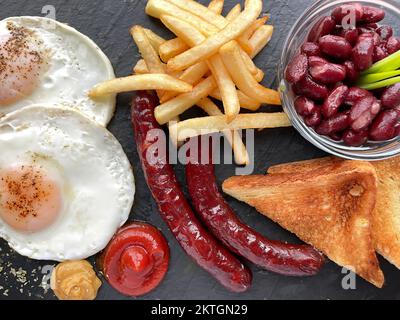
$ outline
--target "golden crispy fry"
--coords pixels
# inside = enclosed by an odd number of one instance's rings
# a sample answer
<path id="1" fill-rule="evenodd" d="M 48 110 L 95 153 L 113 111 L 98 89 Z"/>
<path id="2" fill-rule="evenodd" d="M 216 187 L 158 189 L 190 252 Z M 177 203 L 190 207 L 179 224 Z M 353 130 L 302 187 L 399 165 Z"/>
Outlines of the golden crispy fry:
<path id="1" fill-rule="evenodd" d="M 161 48 L 161 52 L 159 52 L 162 60 L 165 62 L 188 49 L 188 47 L 185 42 L 180 39 L 175 38 L 167 41 L 166 42 Z M 214 13 L 220 14 L 223 8 L 224 0 L 214 0 L 210 2 L 209 7 L 210 10 L 216 12 Z M 171 44 L 168 42 L 172 42 Z"/>
<path id="2" fill-rule="evenodd" d="M 239 100 L 240 107 L 248 110 L 255 111 L 259 109 L 261 105 L 262 104 L 258 101 L 245 95 L 244 93 L 237 89 L 237 93 Z M 220 93 L 218 88 L 217 88 L 211 92 L 210 95 L 213 98 L 222 101 L 221 93 Z"/>
<path id="3" fill-rule="evenodd" d="M 243 60 L 246 65 L 246 66 L 250 72 L 251 73 L 254 75 L 258 74 L 260 70 L 254 63 L 253 61 L 245 51 L 240 47 L 239 48 L 239 49 L 241 53 Z"/>
<path id="4" fill-rule="evenodd" d="M 214 79 L 210 76 L 204 80 L 194 87 L 192 91 L 187 93 L 182 94 L 172 99 L 165 103 L 160 105 L 155 108 L 154 113 L 156 119 L 160 124 L 164 124 L 171 120 L 175 117 L 181 114 L 194 105 L 201 99 L 207 97 L 209 94 L 216 86 Z"/>
<path id="5" fill-rule="evenodd" d="M 231 121 L 240 113 L 240 104 L 238 96 L 236 92 L 236 88 L 234 83 L 219 55 L 215 55 L 208 60 L 209 66 L 211 70 L 220 92 L 223 103 L 227 123 Z"/>
<path id="6" fill-rule="evenodd" d="M 259 68 L 257 72 L 254 76 L 254 79 L 258 82 L 260 83 L 263 79 L 264 77 L 264 72 L 260 69 Z"/>
<path id="7" fill-rule="evenodd" d="M 220 54 L 224 63 L 236 85 L 241 91 L 250 97 L 257 100 L 262 103 L 277 105 L 281 105 L 279 94 L 277 91 L 266 88 L 259 84 L 248 70 L 244 62 L 240 52 L 239 46 L 236 41 L 232 41 L 220 48 Z"/>
<path id="8" fill-rule="evenodd" d="M 189 49 L 189 48 L 184 41 L 178 38 L 174 38 L 163 43 L 159 48 L 159 54 L 162 61 L 166 63 L 167 62 L 172 58 Z"/>
<path id="9" fill-rule="evenodd" d="M 208 66 L 206 62 L 200 62 L 190 67 L 183 72 L 179 78 L 179 80 L 183 81 L 192 85 L 196 85 L 209 70 Z M 173 91 L 167 91 L 160 99 L 160 103 L 163 103 L 170 100 L 178 95 L 178 93 Z"/>
<path id="10" fill-rule="evenodd" d="M 191 0 L 167 0 L 171 3 L 182 9 L 187 11 L 195 15 L 213 25 L 219 29 L 223 29 L 227 24 L 227 22 L 225 18 L 199 3 L 195 1 Z"/>
<path id="11" fill-rule="evenodd" d="M 232 147 L 234 153 L 235 161 L 238 165 L 245 165 L 249 163 L 249 156 L 246 148 L 238 132 L 233 130 L 224 131 L 226 138 Z M 208 98 L 204 98 L 196 104 L 201 108 L 210 116 L 222 116 L 223 114 L 217 106 Z"/>
<path id="12" fill-rule="evenodd" d="M 268 44 L 271 39 L 274 30 L 273 26 L 269 25 L 264 25 L 257 29 L 249 40 L 248 43 L 251 49 L 251 53 L 250 54 L 251 58 L 253 58 Z"/>
<path id="13" fill-rule="evenodd" d="M 230 22 L 232 21 L 240 14 L 241 10 L 241 5 L 238 3 L 232 8 L 226 16 L 226 19 Z"/>
<path id="14" fill-rule="evenodd" d="M 252 50 L 252 49 L 248 42 L 251 37 L 257 29 L 264 25 L 268 20 L 268 16 L 265 16 L 254 21 L 250 26 L 237 40 L 240 46 L 244 49 L 247 54 L 251 54 Z"/>
<path id="15" fill-rule="evenodd" d="M 184 10 L 165 0 L 148 0 L 146 7 L 146 13 L 151 16 L 159 19 L 163 14 L 167 15 L 171 15 L 184 21 L 191 24 L 199 30 L 205 35 L 210 35 L 218 31 L 218 28 L 211 24 L 205 21 L 196 15 Z"/>
<path id="16" fill-rule="evenodd" d="M 109 94 L 132 91 L 139 90 L 171 90 L 181 92 L 188 92 L 192 90 L 192 86 L 182 81 L 165 74 L 144 74 L 142 75 L 135 75 L 122 78 L 118 78 L 103 82 L 97 85 L 89 92 L 89 96 L 93 98 Z"/>
<path id="17" fill-rule="evenodd" d="M 202 42 L 206 39 L 204 35 L 193 26 L 190 24 L 178 18 L 176 18 L 170 15 L 161 15 L 160 18 L 161 22 L 180 39 L 186 43 L 189 47 L 193 47 Z"/>
<path id="18" fill-rule="evenodd" d="M 222 13 L 224 4 L 224 0 L 211 0 L 208 6 L 209 9 L 215 13 L 220 15 Z"/>
<path id="19" fill-rule="evenodd" d="M 161 37 L 155 33 L 151 30 L 146 28 L 143 28 L 144 31 L 151 44 L 157 53 L 159 50 L 159 48 L 166 40 Z"/>
<path id="20" fill-rule="evenodd" d="M 242 114 L 238 115 L 233 121 L 227 124 L 225 116 L 213 116 L 190 119 L 171 125 L 171 130 L 175 131 L 177 136 L 177 141 L 184 141 L 187 139 L 195 136 L 208 134 L 225 130 L 255 129 L 285 127 L 292 126 L 286 114 L 282 112 L 277 113 L 264 113 Z"/>
<path id="21" fill-rule="evenodd" d="M 210 68 L 220 91 L 228 123 L 240 112 L 240 107 L 239 100 L 237 96 L 235 86 L 221 59 L 218 55 L 213 55 L 208 61 L 209 68 Z M 168 15 L 163 15 L 160 17 L 164 25 L 173 32 L 181 39 L 185 41 L 190 46 L 195 46 L 202 43 L 206 38 L 194 27 L 184 21 Z"/>
<path id="22" fill-rule="evenodd" d="M 133 69 L 133 72 L 136 74 L 145 74 L 150 73 L 144 60 L 142 59 L 140 59 L 136 64 Z"/>
<path id="23" fill-rule="evenodd" d="M 142 57 L 146 63 L 147 67 L 151 73 L 165 73 L 165 65 L 161 61 L 157 53 L 152 46 L 143 29 L 141 26 L 134 26 L 131 30 L 131 34 L 140 52 Z"/>
<path id="24" fill-rule="evenodd" d="M 239 15 L 238 17 L 231 22 L 222 30 L 210 36 L 199 45 L 192 48 L 169 60 L 167 65 L 170 70 L 183 70 L 197 62 L 208 58 L 218 52 L 219 48 L 223 45 L 236 38 L 242 34 L 251 24 L 261 12 L 262 8 L 262 0 L 247 0 L 245 8 Z"/>

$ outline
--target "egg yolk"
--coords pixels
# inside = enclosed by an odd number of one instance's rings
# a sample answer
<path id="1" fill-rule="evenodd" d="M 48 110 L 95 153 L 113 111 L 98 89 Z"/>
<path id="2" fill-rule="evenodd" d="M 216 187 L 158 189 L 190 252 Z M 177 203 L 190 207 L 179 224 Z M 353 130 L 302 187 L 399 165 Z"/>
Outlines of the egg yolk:
<path id="1" fill-rule="evenodd" d="M 11 227 L 18 231 L 31 233 L 43 230 L 50 226 L 58 217 L 61 207 L 61 192 L 59 186 L 45 173 L 41 167 L 31 166 L 20 166 L 5 170 L 0 171 L 0 218 Z"/>
<path id="2" fill-rule="evenodd" d="M 40 41 L 36 39 L 31 31 L 23 27 L 18 27 L 11 23 L 7 23 L 7 33 L 0 34 L 0 106 L 5 106 L 16 102 L 30 95 L 39 84 L 44 64 L 43 54 L 35 48 L 40 47 Z"/>

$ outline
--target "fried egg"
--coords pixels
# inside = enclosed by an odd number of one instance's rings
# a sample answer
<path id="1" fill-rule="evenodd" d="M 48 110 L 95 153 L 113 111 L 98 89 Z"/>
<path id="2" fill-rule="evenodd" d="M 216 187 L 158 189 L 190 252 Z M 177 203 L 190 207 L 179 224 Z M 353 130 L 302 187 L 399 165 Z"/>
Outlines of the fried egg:
<path id="1" fill-rule="evenodd" d="M 24 17 L 13 17 L 0 21 L 0 116 L 32 104 L 42 103 L 67 106 L 78 110 L 91 119 L 104 126 L 109 122 L 113 115 L 115 107 L 115 95 L 108 96 L 100 99 L 92 100 L 87 96 L 89 90 L 96 84 L 103 81 L 115 78 L 114 72 L 110 61 L 97 45 L 89 38 L 71 27 L 47 18 L 22 16 Z"/>
<path id="2" fill-rule="evenodd" d="M 110 240 L 117 229 L 125 223 L 128 218 L 133 202 L 135 189 L 132 168 L 120 144 L 108 130 L 92 121 L 79 112 L 69 108 L 43 105 L 35 105 L 20 109 L 3 117 L 0 122 L 0 237 L 4 238 L 14 250 L 20 254 L 34 259 L 59 261 L 84 259 L 102 250 Z"/>

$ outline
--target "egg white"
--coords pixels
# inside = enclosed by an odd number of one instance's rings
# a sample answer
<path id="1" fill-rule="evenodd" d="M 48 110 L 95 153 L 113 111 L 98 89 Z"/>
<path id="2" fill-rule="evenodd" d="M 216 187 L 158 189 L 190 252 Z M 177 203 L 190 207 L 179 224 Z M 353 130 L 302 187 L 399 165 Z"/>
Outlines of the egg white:
<path id="1" fill-rule="evenodd" d="M 0 120 L 0 170 L 8 168 L 14 164 L 26 164 L 33 163 L 42 167 L 57 182 L 62 192 L 62 211 L 56 221 L 48 229 L 35 233 L 21 233 L 13 229 L 0 219 L 0 237 L 4 238 L 12 248 L 22 255 L 35 259 L 56 261 L 84 259 L 100 251 L 105 247 L 119 227 L 125 223 L 128 218 L 133 203 L 135 189 L 133 172 L 129 162 L 120 144 L 109 131 L 74 110 L 58 106 L 35 105 L 23 108 L 7 115 Z"/>
<path id="2" fill-rule="evenodd" d="M 106 126 L 114 114 L 116 99 L 115 94 L 100 99 L 92 100 L 87 95 L 88 91 L 95 85 L 103 81 L 115 78 L 113 68 L 108 58 L 92 40 L 75 29 L 65 24 L 47 18 L 30 16 L 22 16 L 20 17 L 11 17 L 0 21 L 0 34 L 8 34 L 7 23 L 11 22 L 18 27 L 24 27 L 34 32 L 33 36 L 39 40 L 41 44 L 39 50 L 46 53 L 47 64 L 45 73 L 41 76 L 41 81 L 32 94 L 11 105 L 0 107 L 0 114 L 6 114 L 31 104 L 43 103 L 55 105 L 61 105 L 78 110 L 101 125 Z"/>

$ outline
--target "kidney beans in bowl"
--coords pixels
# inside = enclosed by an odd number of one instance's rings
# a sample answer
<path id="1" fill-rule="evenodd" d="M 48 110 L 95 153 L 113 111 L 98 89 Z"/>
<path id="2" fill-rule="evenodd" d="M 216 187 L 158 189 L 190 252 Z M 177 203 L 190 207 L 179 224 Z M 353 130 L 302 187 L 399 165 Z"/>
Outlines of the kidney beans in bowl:
<path id="1" fill-rule="evenodd" d="M 396 0 L 363 0 L 359 1 L 337 0 L 319 0 L 306 10 L 293 27 L 285 42 L 279 69 L 280 90 L 284 110 L 302 136 L 318 147 L 325 151 L 344 158 L 363 160 L 379 160 L 400 155 L 400 83 L 380 90 L 368 91 L 356 86 L 360 74 L 374 63 L 381 60 L 400 49 L 400 2 Z"/>

